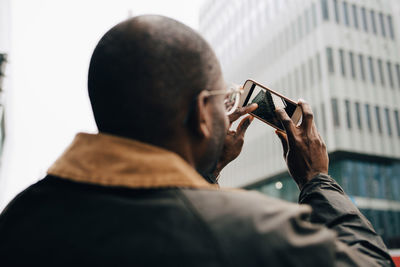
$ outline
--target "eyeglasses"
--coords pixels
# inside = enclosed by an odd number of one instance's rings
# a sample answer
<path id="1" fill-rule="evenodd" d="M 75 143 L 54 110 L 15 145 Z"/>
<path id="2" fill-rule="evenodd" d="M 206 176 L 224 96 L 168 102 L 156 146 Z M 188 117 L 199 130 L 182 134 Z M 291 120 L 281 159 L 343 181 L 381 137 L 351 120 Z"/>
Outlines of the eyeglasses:
<path id="1" fill-rule="evenodd" d="M 241 95 L 243 91 L 241 86 L 239 85 L 233 84 L 229 84 L 226 90 L 212 90 L 214 91 L 207 90 L 206 92 L 208 97 L 209 96 L 221 95 L 225 94 L 224 103 L 227 115 L 230 115 L 235 112 L 235 111 L 238 107 L 240 99 L 240 95 Z"/>

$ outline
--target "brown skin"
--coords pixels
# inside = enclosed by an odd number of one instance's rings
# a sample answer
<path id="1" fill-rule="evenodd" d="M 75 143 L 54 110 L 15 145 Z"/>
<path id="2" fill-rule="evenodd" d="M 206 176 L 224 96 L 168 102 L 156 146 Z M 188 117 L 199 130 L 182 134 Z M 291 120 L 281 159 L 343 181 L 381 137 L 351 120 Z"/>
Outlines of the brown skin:
<path id="1" fill-rule="evenodd" d="M 283 123 L 286 133 L 278 130 L 276 132 L 282 143 L 283 149 L 283 155 L 288 167 L 289 172 L 298 185 L 301 190 L 305 184 L 314 178 L 318 173 L 328 174 L 329 159 L 328 156 L 325 143 L 318 132 L 313 119 L 313 114 L 310 105 L 303 100 L 299 100 L 299 104 L 302 110 L 303 121 L 300 125 L 296 126 L 283 109 L 276 110 L 277 115 Z"/>
<path id="2" fill-rule="evenodd" d="M 221 156 L 218 161 L 215 171 L 213 172 L 213 176 L 217 177 L 222 169 L 232 161 L 238 157 L 242 149 L 244 142 L 244 136 L 246 131 L 254 118 L 253 116 L 249 115 L 242 119 L 238 126 L 236 130 L 228 130 L 225 141 Z M 229 129 L 234 122 L 242 116 L 247 114 L 257 109 L 257 104 L 253 104 L 245 107 L 238 108 L 233 114 L 229 115 Z"/>
<path id="3" fill-rule="evenodd" d="M 228 117 L 223 104 L 224 99 L 224 95 L 208 97 L 204 91 L 198 95 L 196 105 L 196 122 L 195 137 L 191 136 L 191 153 L 187 154 L 184 158 L 188 159 L 191 158 L 194 166 L 200 173 L 212 173 L 214 177 L 217 177 L 222 169 L 239 155 L 243 146 L 245 133 L 253 118 L 252 116 L 248 116 L 243 119 L 235 131 L 229 130 L 233 122 L 240 118 L 240 117 L 253 111 L 257 108 L 256 104 L 238 109 Z M 213 90 L 222 90 L 226 87 L 221 74 L 213 86 Z"/>
<path id="4" fill-rule="evenodd" d="M 216 162 L 219 157 L 223 147 L 223 143 L 229 124 L 228 118 L 225 114 L 224 102 L 224 95 L 218 95 L 209 97 L 204 90 L 197 97 L 195 112 L 195 116 L 194 129 L 190 129 L 188 133 L 188 137 L 190 141 L 191 152 L 194 162 L 194 166 L 202 175 L 212 172 Z M 212 88 L 214 90 L 222 90 L 226 87 L 223 81 L 221 74 Z"/>

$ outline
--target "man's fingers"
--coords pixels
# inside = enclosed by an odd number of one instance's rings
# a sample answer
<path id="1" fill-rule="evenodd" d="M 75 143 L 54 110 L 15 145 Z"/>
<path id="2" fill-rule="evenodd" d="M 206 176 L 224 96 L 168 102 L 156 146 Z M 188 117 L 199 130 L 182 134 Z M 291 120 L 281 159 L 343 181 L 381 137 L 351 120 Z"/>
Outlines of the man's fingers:
<path id="1" fill-rule="evenodd" d="M 286 159 L 286 158 L 288 151 L 288 142 L 287 137 L 285 133 L 279 130 L 276 130 L 275 132 L 279 138 L 282 144 L 283 150 L 283 155 L 285 159 Z"/>
<path id="2" fill-rule="evenodd" d="M 230 115 L 229 116 L 229 120 L 231 123 L 235 121 L 242 116 L 248 113 L 252 112 L 257 109 L 258 105 L 255 103 L 251 104 L 251 105 L 239 108 L 233 113 Z"/>
<path id="3" fill-rule="evenodd" d="M 238 136 L 244 137 L 244 135 L 248 127 L 253 120 L 254 118 L 254 117 L 250 115 L 248 116 L 247 116 L 242 120 L 238 126 L 237 131 L 236 131 Z"/>
<path id="4" fill-rule="evenodd" d="M 302 121 L 301 125 L 304 129 L 311 130 L 313 123 L 313 113 L 309 104 L 303 100 L 299 100 L 299 102 L 298 103 L 302 110 Z"/>
<path id="5" fill-rule="evenodd" d="M 278 117 L 281 121 L 285 129 L 288 140 L 290 142 L 294 141 L 295 131 L 296 133 L 296 127 L 295 125 L 288 115 L 284 109 L 278 109 L 275 111 Z"/>

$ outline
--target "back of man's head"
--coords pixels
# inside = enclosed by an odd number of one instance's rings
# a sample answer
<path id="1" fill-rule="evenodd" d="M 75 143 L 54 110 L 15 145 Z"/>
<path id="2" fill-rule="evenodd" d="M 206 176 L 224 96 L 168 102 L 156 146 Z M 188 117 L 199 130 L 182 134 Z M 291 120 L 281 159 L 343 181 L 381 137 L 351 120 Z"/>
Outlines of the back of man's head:
<path id="1" fill-rule="evenodd" d="M 89 95 L 95 118 L 99 131 L 127 137 L 155 144 L 159 144 L 172 138 L 182 129 L 191 101 L 200 91 L 211 88 L 221 77 L 219 64 L 212 50 L 204 39 L 192 29 L 172 19 L 163 16 L 147 15 L 132 18 L 117 25 L 110 30 L 102 37 L 94 51 L 90 64 L 88 82 Z"/>

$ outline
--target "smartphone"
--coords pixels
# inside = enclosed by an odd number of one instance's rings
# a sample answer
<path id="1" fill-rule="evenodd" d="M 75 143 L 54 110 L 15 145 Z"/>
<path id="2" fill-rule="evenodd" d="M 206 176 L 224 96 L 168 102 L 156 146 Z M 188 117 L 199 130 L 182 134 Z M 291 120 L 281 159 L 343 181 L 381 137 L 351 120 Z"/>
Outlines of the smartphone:
<path id="1" fill-rule="evenodd" d="M 277 116 L 275 112 L 276 109 L 284 109 L 296 126 L 301 122 L 302 112 L 300 106 L 294 101 L 276 92 L 257 82 L 253 80 L 246 80 L 243 86 L 243 91 L 239 104 L 240 107 L 246 106 L 254 103 L 258 103 L 258 108 L 254 111 L 251 114 L 260 120 L 275 128 L 279 130 L 285 131 L 283 126 L 280 120 Z"/>

